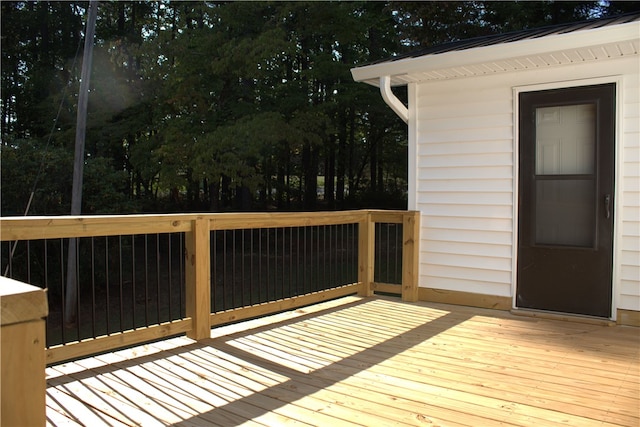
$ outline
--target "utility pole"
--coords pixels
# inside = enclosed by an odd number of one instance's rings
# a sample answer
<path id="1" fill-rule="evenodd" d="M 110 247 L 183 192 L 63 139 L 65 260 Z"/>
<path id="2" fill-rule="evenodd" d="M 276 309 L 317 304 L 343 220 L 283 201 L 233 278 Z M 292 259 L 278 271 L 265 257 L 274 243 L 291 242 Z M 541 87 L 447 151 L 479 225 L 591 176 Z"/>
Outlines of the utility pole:
<path id="1" fill-rule="evenodd" d="M 75 139 L 75 147 L 71 205 L 71 215 L 81 215 L 84 156 L 84 152 L 86 129 L 86 120 L 92 63 L 94 39 L 98 5 L 98 0 L 90 0 L 86 25 L 82 67 L 81 72 L 81 79 L 78 100 L 77 121 Z M 65 297 L 65 307 L 64 316 L 65 324 L 72 325 L 77 322 L 77 292 L 78 288 L 77 267 L 77 238 L 70 238 L 69 242 L 67 266 L 67 279 Z"/>

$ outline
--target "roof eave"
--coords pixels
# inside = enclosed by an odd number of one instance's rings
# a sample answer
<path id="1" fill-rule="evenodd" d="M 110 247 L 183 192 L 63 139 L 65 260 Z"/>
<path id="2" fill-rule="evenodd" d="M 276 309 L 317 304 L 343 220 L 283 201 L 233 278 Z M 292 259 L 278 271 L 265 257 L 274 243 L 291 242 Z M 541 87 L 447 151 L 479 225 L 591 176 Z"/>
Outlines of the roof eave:
<path id="1" fill-rule="evenodd" d="M 355 81 L 368 83 L 374 86 L 379 86 L 380 77 L 388 75 L 391 79 L 391 84 L 395 86 L 404 85 L 409 81 L 420 81 L 419 73 L 440 70 L 449 70 L 472 66 L 481 66 L 511 59 L 532 57 L 551 52 L 575 52 L 576 50 L 593 49 L 615 43 L 631 42 L 634 47 L 634 54 L 638 55 L 637 48 L 640 37 L 640 21 L 637 21 L 618 25 L 554 35 L 489 46 L 422 56 L 397 60 L 390 60 L 385 62 L 354 68 L 350 71 Z M 452 78 L 443 75 L 442 79 Z"/>

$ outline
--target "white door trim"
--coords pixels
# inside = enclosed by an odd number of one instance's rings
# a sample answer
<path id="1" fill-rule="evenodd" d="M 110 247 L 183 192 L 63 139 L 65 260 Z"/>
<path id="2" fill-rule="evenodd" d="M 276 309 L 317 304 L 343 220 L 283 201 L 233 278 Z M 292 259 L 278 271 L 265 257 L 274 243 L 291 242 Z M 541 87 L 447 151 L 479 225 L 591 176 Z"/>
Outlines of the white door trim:
<path id="1" fill-rule="evenodd" d="M 616 87 L 614 154 L 615 173 L 614 182 L 615 205 L 613 223 L 612 295 L 611 320 L 617 320 L 617 303 L 620 290 L 619 286 L 620 266 L 619 268 L 621 233 L 622 191 L 620 187 L 622 166 L 622 160 L 620 143 L 621 139 L 621 119 L 624 115 L 623 106 L 623 75 L 614 75 L 585 79 L 561 81 L 527 85 L 513 86 L 512 91 L 513 113 L 513 201 L 512 205 L 513 213 L 512 233 L 513 237 L 512 250 L 512 278 L 511 282 L 512 302 L 512 309 L 516 310 L 518 249 L 519 238 L 518 234 L 519 212 L 518 213 L 519 198 L 519 93 L 527 92 L 603 84 L 615 83 Z"/>

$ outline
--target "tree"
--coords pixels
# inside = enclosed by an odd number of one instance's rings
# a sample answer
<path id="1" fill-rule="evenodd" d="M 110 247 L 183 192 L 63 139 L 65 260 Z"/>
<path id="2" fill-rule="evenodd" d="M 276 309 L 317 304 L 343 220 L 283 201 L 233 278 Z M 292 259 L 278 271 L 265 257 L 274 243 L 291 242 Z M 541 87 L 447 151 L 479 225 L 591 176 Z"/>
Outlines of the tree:
<path id="1" fill-rule="evenodd" d="M 97 37 L 87 127 L 85 201 L 82 212 L 153 212 L 246 209 L 304 209 L 389 206 L 403 207 L 406 188 L 406 127 L 383 102 L 376 88 L 353 82 L 350 68 L 421 47 L 466 38 L 634 10 L 638 3 L 618 2 L 210 2 L 128 1 L 101 2 L 96 31 Z M 2 140 L 2 215 L 23 213 L 35 178 L 39 176 L 31 213 L 60 214 L 69 213 L 69 160 L 72 149 L 79 78 L 79 52 L 86 2 L 2 2 L 1 122 Z"/>

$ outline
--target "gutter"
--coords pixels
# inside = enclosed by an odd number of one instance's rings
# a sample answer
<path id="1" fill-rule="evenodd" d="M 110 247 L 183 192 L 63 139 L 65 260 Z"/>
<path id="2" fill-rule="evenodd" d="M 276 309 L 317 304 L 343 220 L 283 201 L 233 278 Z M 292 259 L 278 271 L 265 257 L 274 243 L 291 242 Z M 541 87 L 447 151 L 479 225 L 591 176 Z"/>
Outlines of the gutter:
<path id="1" fill-rule="evenodd" d="M 387 105 L 407 124 L 408 122 L 408 109 L 393 93 L 391 89 L 391 79 L 389 75 L 380 77 L 380 91 L 383 98 Z"/>
<path id="2" fill-rule="evenodd" d="M 364 82 L 375 86 L 379 82 L 380 76 L 391 76 L 400 77 L 396 83 L 405 85 L 409 80 L 405 77 L 418 73 L 411 81 L 417 81 L 421 74 L 444 69 L 451 69 L 461 67 L 489 65 L 502 61 L 517 58 L 524 58 L 553 53 L 574 52 L 578 50 L 592 50 L 604 58 L 607 47 L 611 47 L 616 44 L 621 45 L 627 45 L 625 51 L 618 53 L 615 57 L 638 54 L 638 36 L 640 29 L 640 20 L 628 23 L 608 26 L 563 34 L 559 34 L 505 43 L 474 47 L 461 51 L 446 51 L 442 53 L 399 59 L 390 59 L 386 61 L 353 68 L 351 72 L 355 81 Z"/>

